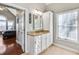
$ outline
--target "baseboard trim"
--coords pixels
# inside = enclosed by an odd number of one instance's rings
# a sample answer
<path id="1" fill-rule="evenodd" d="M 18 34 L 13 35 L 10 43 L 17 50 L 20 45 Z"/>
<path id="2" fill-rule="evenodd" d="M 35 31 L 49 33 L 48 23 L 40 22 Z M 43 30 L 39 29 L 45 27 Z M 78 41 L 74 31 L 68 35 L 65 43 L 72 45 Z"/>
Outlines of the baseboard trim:
<path id="1" fill-rule="evenodd" d="M 75 49 L 65 46 L 60 44 L 54 43 L 54 45 L 62 48 L 68 50 L 77 54 L 79 54 L 79 51 Z"/>
<path id="2" fill-rule="evenodd" d="M 22 54 L 28 54 L 29 53 L 26 49 L 25 52 Z M 21 44 L 17 39 L 16 41 L 17 43 L 21 45 Z"/>
<path id="3" fill-rule="evenodd" d="M 54 44 L 52 44 L 49 46 L 44 50 L 37 55 L 40 55 L 45 52 L 45 51 L 49 48 Z"/>
<path id="4" fill-rule="evenodd" d="M 24 52 L 26 53 L 22 53 L 21 55 L 29 55 L 29 52 Z"/>
<path id="5" fill-rule="evenodd" d="M 21 43 L 17 40 L 15 41 L 19 44 Z"/>

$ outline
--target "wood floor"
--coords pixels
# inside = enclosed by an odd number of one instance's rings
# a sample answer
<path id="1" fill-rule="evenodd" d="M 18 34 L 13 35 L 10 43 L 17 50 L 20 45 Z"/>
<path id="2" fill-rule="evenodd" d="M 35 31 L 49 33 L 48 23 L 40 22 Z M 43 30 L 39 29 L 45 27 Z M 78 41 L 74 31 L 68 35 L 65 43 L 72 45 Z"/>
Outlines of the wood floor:
<path id="1" fill-rule="evenodd" d="M 50 47 L 45 51 L 42 53 L 40 54 L 43 55 L 77 55 L 77 53 L 72 52 L 64 49 L 57 46 L 52 46 Z"/>
<path id="2" fill-rule="evenodd" d="M 4 40 L 3 41 L 4 44 L 6 49 L 4 53 L 0 54 L 3 55 L 19 55 L 23 53 L 23 52 L 20 45 L 16 43 L 16 37 L 14 37 Z M 0 41 L 0 43 L 1 43 L 1 42 Z"/>

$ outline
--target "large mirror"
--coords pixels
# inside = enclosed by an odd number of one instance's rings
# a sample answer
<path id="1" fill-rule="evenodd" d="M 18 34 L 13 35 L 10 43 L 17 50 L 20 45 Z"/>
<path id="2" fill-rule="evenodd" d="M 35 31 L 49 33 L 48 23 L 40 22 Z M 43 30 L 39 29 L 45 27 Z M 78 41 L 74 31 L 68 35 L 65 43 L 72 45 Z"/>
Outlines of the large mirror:
<path id="1" fill-rule="evenodd" d="M 35 30 L 42 29 L 42 25 L 41 27 L 42 23 L 42 19 L 41 15 L 33 15 L 33 29 Z"/>
<path id="2" fill-rule="evenodd" d="M 32 30 L 37 30 L 42 29 L 42 24 L 43 26 L 42 22 L 43 24 L 42 17 L 42 12 L 35 10 L 31 13 L 29 13 L 29 24 L 33 25 L 32 26 Z"/>

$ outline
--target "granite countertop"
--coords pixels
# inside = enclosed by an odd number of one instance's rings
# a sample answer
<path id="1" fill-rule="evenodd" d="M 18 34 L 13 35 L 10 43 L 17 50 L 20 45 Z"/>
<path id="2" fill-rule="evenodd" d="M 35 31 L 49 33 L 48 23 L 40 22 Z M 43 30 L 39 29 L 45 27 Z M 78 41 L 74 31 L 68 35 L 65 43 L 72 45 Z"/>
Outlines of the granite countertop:
<path id="1" fill-rule="evenodd" d="M 49 33 L 49 30 L 40 29 L 35 31 L 29 32 L 28 31 L 27 35 L 34 36 L 39 36 L 40 35 Z"/>

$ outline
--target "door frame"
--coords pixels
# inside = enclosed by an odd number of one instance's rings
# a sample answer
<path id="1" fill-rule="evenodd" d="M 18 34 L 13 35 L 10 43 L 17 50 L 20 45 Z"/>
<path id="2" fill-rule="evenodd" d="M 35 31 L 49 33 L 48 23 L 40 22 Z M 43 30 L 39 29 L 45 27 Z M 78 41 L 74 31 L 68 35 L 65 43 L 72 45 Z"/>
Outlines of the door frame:
<path id="1" fill-rule="evenodd" d="M 28 9 L 25 8 L 17 5 L 15 4 L 12 4 L 12 3 L 7 3 L 5 4 L 5 3 L 0 3 L 0 5 L 2 5 L 2 6 L 10 7 L 10 8 L 17 9 L 17 10 L 22 10 L 24 12 L 24 52 L 23 53 L 28 53 L 28 51 L 27 51 L 27 23 L 26 22 L 27 22 L 26 18 L 28 17 L 27 15 L 26 12 L 28 12 Z M 18 38 L 16 37 L 16 38 Z M 27 17 L 26 16 L 27 16 Z"/>

